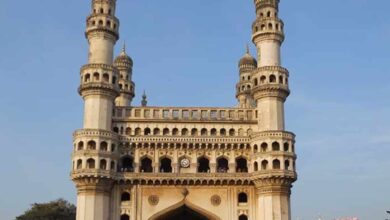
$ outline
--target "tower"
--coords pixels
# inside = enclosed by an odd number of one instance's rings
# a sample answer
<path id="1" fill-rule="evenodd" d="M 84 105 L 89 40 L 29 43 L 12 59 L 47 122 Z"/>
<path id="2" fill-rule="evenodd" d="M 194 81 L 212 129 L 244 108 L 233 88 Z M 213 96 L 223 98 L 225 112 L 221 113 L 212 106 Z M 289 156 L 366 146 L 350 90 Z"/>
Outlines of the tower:
<path id="1" fill-rule="evenodd" d="M 74 136 L 73 169 L 71 177 L 75 184 L 77 189 L 77 220 L 105 220 L 109 219 L 111 204 L 111 193 L 113 186 L 113 177 L 116 171 L 116 167 L 118 156 L 117 149 L 118 135 L 112 131 L 112 119 L 115 99 L 119 94 L 120 90 L 118 84 L 118 69 L 113 66 L 113 49 L 115 44 L 119 37 L 118 31 L 119 25 L 119 21 L 115 16 L 116 0 L 92 0 L 92 8 L 90 16 L 87 19 L 87 26 L 85 34 L 89 44 L 89 62 L 81 68 L 81 81 L 79 89 L 79 93 L 82 97 L 84 101 L 84 118 L 83 129 L 75 131 Z"/>
<path id="2" fill-rule="evenodd" d="M 277 16 L 279 0 L 254 0 L 256 7 L 256 19 L 253 25 L 253 42 L 257 47 L 257 60 L 249 53 L 249 48 L 239 62 L 239 81 L 236 87 L 236 95 L 239 105 L 234 107 L 191 107 L 149 106 L 144 92 L 140 106 L 132 106 L 135 85 L 132 79 L 133 63 L 124 46 L 121 53 L 113 60 L 113 48 L 119 37 L 119 22 L 115 15 L 116 0 L 92 0 L 92 13 L 87 19 L 86 37 L 89 43 L 89 63 L 81 68 L 81 80 L 79 92 L 84 101 L 84 119 L 83 128 L 74 132 L 73 167 L 71 177 L 77 188 L 77 220 L 163 220 L 167 219 L 222 220 L 291 220 L 290 205 L 290 195 L 292 184 L 296 179 L 295 164 L 296 155 L 294 151 L 295 135 L 284 130 L 284 103 L 289 94 L 287 69 L 281 67 L 280 48 L 284 38 L 283 23 Z"/>
<path id="3" fill-rule="evenodd" d="M 239 64 L 239 82 L 236 87 L 236 97 L 239 103 L 238 107 L 243 108 L 251 108 L 253 105 L 253 98 L 251 92 L 253 85 L 251 78 L 252 71 L 256 69 L 257 65 L 257 63 L 256 59 L 251 56 L 249 51 L 249 47 L 247 45 L 247 49 L 245 55 L 240 59 Z"/>
<path id="4" fill-rule="evenodd" d="M 279 0 L 255 0 L 256 12 L 256 19 L 252 25 L 253 32 L 252 39 L 258 51 L 258 66 L 256 70 L 252 72 L 253 84 L 252 94 L 257 104 L 258 119 L 258 130 L 251 140 L 254 147 L 253 159 L 255 160 L 255 168 L 254 183 L 257 191 L 257 220 L 291 220 L 290 205 L 290 196 L 292 184 L 297 178 L 295 171 L 295 162 L 296 156 L 294 152 L 295 135 L 289 132 L 285 131 L 284 110 L 284 103 L 289 94 L 288 80 L 289 74 L 286 68 L 281 67 L 280 48 L 284 39 L 283 24 L 282 20 L 278 18 L 278 10 Z M 257 173 L 256 167 L 259 167 Z"/>
<path id="5" fill-rule="evenodd" d="M 119 81 L 120 95 L 115 99 L 116 106 L 130 106 L 131 102 L 135 95 L 135 84 L 132 80 L 132 76 L 133 60 L 127 55 L 126 51 L 126 47 L 124 44 L 122 51 L 119 56 L 115 58 L 114 65 L 119 71 Z"/>

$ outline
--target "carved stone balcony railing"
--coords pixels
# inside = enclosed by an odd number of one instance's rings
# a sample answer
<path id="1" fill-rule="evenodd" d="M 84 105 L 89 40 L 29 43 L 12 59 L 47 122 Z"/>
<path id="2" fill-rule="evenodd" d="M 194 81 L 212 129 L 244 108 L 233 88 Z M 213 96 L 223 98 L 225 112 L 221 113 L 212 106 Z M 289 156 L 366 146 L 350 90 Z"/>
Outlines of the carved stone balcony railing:
<path id="1" fill-rule="evenodd" d="M 73 134 L 73 138 L 75 139 L 83 137 L 101 137 L 113 139 L 117 139 L 119 135 L 111 131 L 95 129 L 79 129 L 81 130 L 76 130 Z"/>
<path id="2" fill-rule="evenodd" d="M 254 132 L 252 135 L 253 140 L 261 139 L 262 138 L 284 138 L 290 140 L 294 140 L 295 138 L 295 134 L 291 132 L 285 131 L 264 131 L 262 132 Z"/>
<path id="3" fill-rule="evenodd" d="M 292 182 L 297 179 L 297 175 L 295 171 L 285 170 L 268 170 L 251 173 L 128 173 L 117 173 L 112 171 L 87 169 L 73 171 L 71 174 L 72 179 L 96 177 L 94 178 L 110 178 L 116 181 L 120 184 L 131 184 L 154 185 L 252 185 L 256 182 L 267 181 L 271 179 L 285 180 L 287 182 Z"/>
<path id="4" fill-rule="evenodd" d="M 114 120 L 144 121 L 182 121 L 195 122 L 195 121 L 208 122 L 209 121 L 214 123 L 219 121 L 224 122 L 251 122 L 256 123 L 257 117 L 257 112 L 255 109 L 235 108 L 219 108 L 185 107 L 179 108 L 181 107 L 118 107 L 115 109 Z"/>
<path id="5" fill-rule="evenodd" d="M 205 145 L 214 144 L 223 144 L 228 145 L 226 144 L 234 145 L 247 144 L 251 141 L 249 137 L 194 137 L 172 136 L 138 136 L 134 137 L 130 136 L 121 136 L 119 140 L 123 142 L 138 143 L 167 143 L 169 144 L 174 143 L 189 144 L 193 143 L 200 144 L 207 144 Z"/>

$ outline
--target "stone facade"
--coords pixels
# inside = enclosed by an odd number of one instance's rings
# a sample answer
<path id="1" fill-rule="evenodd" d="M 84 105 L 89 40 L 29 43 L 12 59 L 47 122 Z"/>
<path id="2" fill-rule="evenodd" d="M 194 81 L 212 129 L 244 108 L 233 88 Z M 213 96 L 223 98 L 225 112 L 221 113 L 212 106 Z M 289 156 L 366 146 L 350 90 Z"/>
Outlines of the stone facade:
<path id="1" fill-rule="evenodd" d="M 289 74 L 285 68 L 281 67 L 280 48 L 284 38 L 283 23 L 278 16 L 279 0 L 254 0 L 256 11 L 256 19 L 252 26 L 253 32 L 252 39 L 258 51 L 257 59 L 253 58 L 248 51 L 239 62 L 239 81 L 236 85 L 238 106 L 229 108 L 179 107 L 148 107 L 144 94 L 142 106 L 137 107 L 130 104 L 134 96 L 135 84 L 132 80 L 133 61 L 126 53 L 125 47 L 119 56 L 114 59 L 113 49 L 119 37 L 119 21 L 115 16 L 116 0 L 92 0 L 91 14 L 87 19 L 86 36 L 90 45 L 89 56 L 89 63 L 81 68 L 81 82 L 79 92 L 84 101 L 84 120 L 83 129 L 75 131 L 74 136 L 73 166 L 71 176 L 77 188 L 77 220 L 125 220 L 129 219 L 144 220 L 190 219 L 199 220 L 205 219 L 214 220 L 291 220 L 290 197 L 292 183 L 298 178 L 295 169 L 295 134 L 285 131 L 284 118 L 284 103 L 289 94 L 288 80 Z"/>

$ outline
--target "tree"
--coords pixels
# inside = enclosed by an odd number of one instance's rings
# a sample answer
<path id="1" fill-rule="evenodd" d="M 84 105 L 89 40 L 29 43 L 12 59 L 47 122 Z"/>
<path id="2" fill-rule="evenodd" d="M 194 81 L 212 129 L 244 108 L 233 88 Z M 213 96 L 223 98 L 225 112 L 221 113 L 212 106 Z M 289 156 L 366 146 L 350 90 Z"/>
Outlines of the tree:
<path id="1" fill-rule="evenodd" d="M 26 211 L 23 215 L 16 217 L 16 220 L 75 220 L 76 218 L 76 207 L 72 204 L 63 199 L 60 199 L 46 203 L 40 203 L 42 204 L 36 203 L 32 204 L 30 209 Z"/>

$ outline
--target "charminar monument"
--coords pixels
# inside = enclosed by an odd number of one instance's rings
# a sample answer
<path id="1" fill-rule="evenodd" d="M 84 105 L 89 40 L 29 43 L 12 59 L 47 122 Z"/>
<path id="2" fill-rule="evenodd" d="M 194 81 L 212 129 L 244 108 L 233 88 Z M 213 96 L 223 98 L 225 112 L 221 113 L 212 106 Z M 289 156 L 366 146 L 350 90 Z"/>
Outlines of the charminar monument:
<path id="1" fill-rule="evenodd" d="M 292 185 L 297 178 L 295 170 L 295 135 L 285 130 L 284 103 L 289 94 L 289 71 L 281 66 L 280 48 L 284 40 L 284 24 L 278 15 L 279 0 L 254 0 L 256 18 L 252 25 L 252 40 L 257 49 L 257 58 L 252 57 L 248 50 L 239 61 L 236 95 L 239 104 L 235 107 L 156 107 L 148 106 L 145 94 L 141 106 L 131 105 L 135 94 L 135 84 L 132 80 L 133 61 L 126 53 L 125 47 L 117 58 L 113 57 L 114 46 L 119 38 L 119 20 L 115 17 L 116 7 L 116 0 L 92 0 L 91 14 L 87 18 L 86 37 L 89 44 L 89 62 L 81 68 L 79 93 L 84 101 L 84 117 L 83 128 L 74 132 L 74 143 L 71 178 L 77 189 L 77 220 L 259 220 L 291 220 L 290 196 Z"/>

